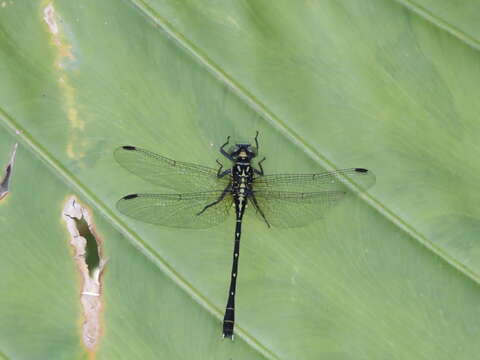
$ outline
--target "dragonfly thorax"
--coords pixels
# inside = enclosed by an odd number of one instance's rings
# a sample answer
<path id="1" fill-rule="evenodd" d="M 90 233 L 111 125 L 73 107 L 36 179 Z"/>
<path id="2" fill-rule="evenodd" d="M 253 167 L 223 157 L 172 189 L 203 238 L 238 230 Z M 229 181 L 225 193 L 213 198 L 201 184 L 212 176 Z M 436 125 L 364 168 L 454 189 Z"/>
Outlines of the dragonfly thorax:
<path id="1" fill-rule="evenodd" d="M 250 189 L 253 181 L 254 173 L 253 169 L 250 164 L 249 159 L 239 159 L 234 165 L 231 170 L 232 186 L 232 194 L 237 195 L 247 196 Z"/>

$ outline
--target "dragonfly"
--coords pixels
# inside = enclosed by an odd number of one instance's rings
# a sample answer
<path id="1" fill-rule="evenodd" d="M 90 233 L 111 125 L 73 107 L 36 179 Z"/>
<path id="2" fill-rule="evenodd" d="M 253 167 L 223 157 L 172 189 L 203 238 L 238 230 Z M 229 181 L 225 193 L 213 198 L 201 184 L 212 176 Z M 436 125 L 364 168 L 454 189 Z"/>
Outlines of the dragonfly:
<path id="1" fill-rule="evenodd" d="M 304 226 L 322 217 L 354 188 L 363 191 L 375 184 L 375 175 L 369 170 L 362 168 L 351 168 L 328 172 L 305 174 L 281 174 L 265 175 L 262 165 L 266 158 L 253 163 L 258 154 L 259 148 L 257 131 L 253 144 L 240 142 L 227 147 L 230 143 L 230 135 L 219 149 L 220 153 L 231 162 L 231 167 L 224 169 L 222 163 L 217 159 L 218 169 L 171 159 L 138 147 L 128 145 L 117 148 L 114 153 L 115 160 L 125 169 L 151 183 L 176 192 L 159 194 L 145 193 L 138 193 L 126 195 L 117 202 L 116 207 L 122 214 L 143 222 L 175 228 L 200 229 L 208 228 L 223 223 L 228 217 L 233 207 L 235 215 L 235 225 L 233 258 L 228 296 L 223 322 L 223 337 L 233 339 L 235 316 L 235 299 L 243 216 L 248 205 L 252 205 L 259 219 L 268 227 L 289 228 Z"/>

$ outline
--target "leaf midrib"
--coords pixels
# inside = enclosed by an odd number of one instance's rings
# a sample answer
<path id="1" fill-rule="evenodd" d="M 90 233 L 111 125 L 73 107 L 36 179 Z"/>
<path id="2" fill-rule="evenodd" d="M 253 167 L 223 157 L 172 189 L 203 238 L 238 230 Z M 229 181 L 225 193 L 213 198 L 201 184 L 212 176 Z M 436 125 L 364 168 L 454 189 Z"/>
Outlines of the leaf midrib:
<path id="1" fill-rule="evenodd" d="M 466 33 L 455 26 L 449 22 L 441 18 L 430 11 L 416 2 L 411 0 L 394 0 L 426 21 L 443 30 L 464 43 L 476 50 L 480 50 L 480 41 L 474 37 Z"/>

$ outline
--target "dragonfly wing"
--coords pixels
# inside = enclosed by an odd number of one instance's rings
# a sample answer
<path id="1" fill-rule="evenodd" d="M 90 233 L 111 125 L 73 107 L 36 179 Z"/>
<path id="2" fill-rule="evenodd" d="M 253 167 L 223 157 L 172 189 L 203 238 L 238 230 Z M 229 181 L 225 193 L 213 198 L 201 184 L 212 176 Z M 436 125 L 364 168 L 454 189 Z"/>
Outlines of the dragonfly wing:
<path id="1" fill-rule="evenodd" d="M 225 220 L 228 214 L 233 202 L 231 194 L 220 191 L 178 194 L 134 194 L 125 196 L 117 202 L 117 209 L 123 214 L 135 219 L 148 223 L 170 227 L 183 228 L 206 228 L 217 225 Z M 218 203 L 209 207 L 202 212 L 206 205 L 219 201 Z"/>
<path id="2" fill-rule="evenodd" d="M 286 192 L 264 190 L 254 191 L 252 201 L 258 216 L 263 220 L 262 212 L 267 222 L 273 227 L 286 228 L 303 226 L 323 217 L 328 210 L 336 205 L 347 193 L 346 191 L 328 191 L 304 193 Z"/>
<path id="3" fill-rule="evenodd" d="M 363 191 L 374 185 L 376 179 L 374 174 L 368 170 L 360 168 L 352 168 L 328 172 L 309 174 L 283 174 L 260 176 L 254 179 L 254 189 L 259 190 L 264 190 L 294 192 L 304 193 L 305 192 L 340 191 L 349 191 L 348 182 Z"/>
<path id="4" fill-rule="evenodd" d="M 221 179 L 217 178 L 217 170 L 203 166 L 184 162 L 176 161 L 137 147 L 131 146 L 123 146 L 115 149 L 114 156 L 117 162 L 124 168 L 138 176 L 154 184 L 181 192 L 191 192 L 209 189 L 214 190 L 221 190 L 225 188 L 229 180 L 228 175 Z"/>

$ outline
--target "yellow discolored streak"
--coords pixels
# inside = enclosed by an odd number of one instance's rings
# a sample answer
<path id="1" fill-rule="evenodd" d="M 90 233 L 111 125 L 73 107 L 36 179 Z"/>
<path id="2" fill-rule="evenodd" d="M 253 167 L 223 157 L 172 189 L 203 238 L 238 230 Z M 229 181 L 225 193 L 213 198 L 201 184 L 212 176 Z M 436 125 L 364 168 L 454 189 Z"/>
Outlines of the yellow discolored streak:
<path id="1" fill-rule="evenodd" d="M 85 142 L 80 140 L 85 137 L 82 134 L 85 129 L 85 123 L 79 116 L 76 101 L 76 92 L 69 79 L 67 65 L 73 64 L 76 60 L 72 50 L 72 46 L 68 41 L 63 32 L 60 24 L 62 23 L 60 15 L 56 11 L 52 1 L 47 3 L 42 2 L 42 9 L 43 19 L 46 25 L 48 33 L 51 39 L 51 44 L 55 50 L 56 55 L 53 65 L 58 72 L 58 85 L 62 92 L 63 96 L 66 115 L 70 125 L 70 136 L 67 147 L 66 152 L 69 158 L 79 160 L 85 156 L 85 152 L 81 149 L 85 147 Z"/>

